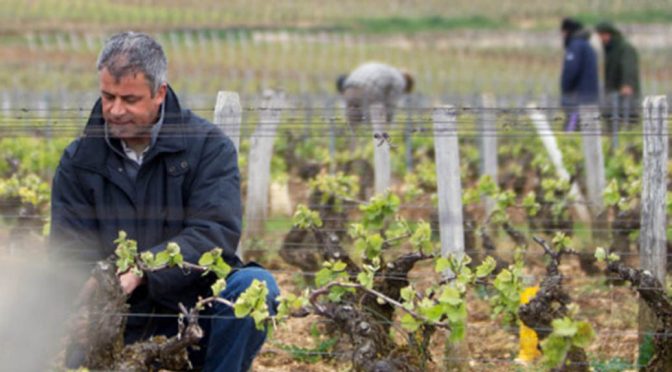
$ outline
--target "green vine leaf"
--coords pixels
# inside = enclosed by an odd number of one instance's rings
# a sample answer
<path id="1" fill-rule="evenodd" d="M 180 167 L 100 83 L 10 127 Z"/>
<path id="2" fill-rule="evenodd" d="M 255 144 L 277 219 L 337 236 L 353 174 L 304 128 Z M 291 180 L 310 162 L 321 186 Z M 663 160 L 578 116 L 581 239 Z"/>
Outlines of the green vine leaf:
<path id="1" fill-rule="evenodd" d="M 603 247 L 599 247 L 595 250 L 595 254 L 594 255 L 597 261 L 600 262 L 604 262 L 606 259 L 607 255 L 606 251 Z"/>
<path id="2" fill-rule="evenodd" d="M 434 253 L 434 245 L 431 239 L 432 235 L 431 226 L 430 224 L 424 221 L 420 221 L 412 235 L 409 240 L 411 244 L 415 249 L 424 254 L 429 255 Z"/>
<path id="3" fill-rule="evenodd" d="M 587 347 L 594 338 L 595 334 L 590 324 L 584 321 L 576 321 L 568 317 L 552 320 L 552 325 L 553 331 L 541 344 L 543 352 L 543 358 L 542 362 L 546 368 L 558 368 L 564 359 L 565 360 L 567 354 L 572 345 L 578 347 L 583 348 Z"/>
<path id="4" fill-rule="evenodd" d="M 118 237 L 114 242 L 118 245 L 115 249 L 117 272 L 119 274 L 126 272 L 135 267 L 135 261 L 138 254 L 137 242 L 135 240 L 129 239 L 125 231 L 120 231 Z"/>
<path id="5" fill-rule="evenodd" d="M 618 204 L 621 199 L 621 195 L 618 183 L 616 179 L 612 179 L 604 190 L 603 195 L 605 205 L 611 207 L 618 205 Z"/>
<path id="6" fill-rule="evenodd" d="M 497 264 L 495 260 L 490 256 L 488 256 L 476 269 L 476 277 L 479 278 L 483 278 L 491 274 L 496 268 Z"/>
<path id="7" fill-rule="evenodd" d="M 418 329 L 422 323 L 422 322 L 416 319 L 411 315 L 407 313 L 406 313 L 402 316 L 401 321 L 401 327 L 410 332 L 414 332 L 418 330 Z"/>
<path id="8" fill-rule="evenodd" d="M 226 280 L 223 278 L 219 278 L 213 283 L 211 287 L 212 293 L 214 297 L 220 296 L 222 292 L 226 289 Z"/>
<path id="9" fill-rule="evenodd" d="M 584 321 L 580 321 L 577 325 L 577 331 L 572 339 L 573 345 L 580 348 L 587 348 L 595 337 L 595 333 L 592 327 L 589 323 Z"/>
<path id="10" fill-rule="evenodd" d="M 318 287 L 322 287 L 327 285 L 331 282 L 345 282 L 348 278 L 348 273 L 344 271 L 347 265 L 341 261 L 324 261 L 323 264 L 323 268 L 316 273 L 315 278 L 315 283 Z"/>
<path id="11" fill-rule="evenodd" d="M 572 242 L 571 237 L 567 236 L 565 233 L 561 232 L 557 232 L 554 237 L 553 236 L 552 242 L 556 251 L 560 251 L 564 249 L 569 248 Z"/>
<path id="12" fill-rule="evenodd" d="M 523 198 L 522 205 L 525 209 L 530 217 L 536 216 L 541 208 L 541 205 L 537 201 L 537 197 L 535 191 L 531 191 Z"/>
<path id="13" fill-rule="evenodd" d="M 570 348 L 571 344 L 567 339 L 557 335 L 552 334 L 542 341 L 541 346 L 543 353 L 542 364 L 548 369 L 550 369 L 558 367 L 565 357 Z"/>
<path id="14" fill-rule="evenodd" d="M 362 221 L 362 225 L 367 229 L 373 229 L 375 230 L 383 228 L 386 220 L 390 217 L 397 213 L 400 203 L 399 197 L 392 193 L 387 193 L 374 196 L 367 204 L 361 205 L 359 209 L 363 212 Z"/>
<path id="15" fill-rule="evenodd" d="M 292 220 L 294 226 L 304 229 L 317 228 L 322 227 L 323 223 L 320 217 L 318 212 L 310 210 L 306 205 L 300 204 L 297 208 Z"/>
<path id="16" fill-rule="evenodd" d="M 296 295 L 292 293 L 287 293 L 289 294 L 279 296 L 276 300 L 278 303 L 278 309 L 276 317 L 279 319 L 284 319 L 290 316 L 294 312 L 300 311 L 305 308 L 309 305 L 308 294 L 308 289 L 301 295 Z"/>
<path id="17" fill-rule="evenodd" d="M 478 182 L 478 189 L 480 194 L 484 196 L 488 196 L 492 197 L 500 192 L 499 186 L 497 184 L 490 175 L 482 175 Z"/>
<path id="18" fill-rule="evenodd" d="M 219 279 L 223 279 L 227 277 L 232 270 L 230 266 L 225 262 L 221 256 L 223 250 L 220 248 L 215 248 L 210 251 L 204 253 L 199 259 L 198 264 L 206 269 L 203 275 L 206 275 L 211 272 L 215 274 Z"/>
<path id="19" fill-rule="evenodd" d="M 451 305 L 456 306 L 462 303 L 462 295 L 459 290 L 452 286 L 446 285 L 441 294 L 438 300 L 439 302 Z"/>
<path id="20" fill-rule="evenodd" d="M 435 272 L 440 273 L 444 272 L 449 269 L 450 269 L 451 265 L 449 260 L 444 257 L 440 257 L 436 259 L 435 264 Z"/>
<path id="21" fill-rule="evenodd" d="M 236 318 L 243 318 L 249 315 L 254 321 L 257 329 L 263 331 L 265 327 L 265 322 L 270 316 L 269 310 L 266 301 L 268 294 L 268 289 L 265 282 L 254 279 L 250 286 L 242 293 L 239 296 L 234 304 L 234 314 Z"/>
<path id="22" fill-rule="evenodd" d="M 321 192 L 321 204 L 327 204 L 331 200 L 333 200 L 335 211 L 341 211 L 343 206 L 343 201 L 349 199 L 353 199 L 359 191 L 359 181 L 357 176 L 346 175 L 341 172 L 334 175 L 324 173 L 320 174 L 314 179 L 310 181 L 309 185 L 312 190 Z"/>
<path id="23" fill-rule="evenodd" d="M 577 333 L 578 329 L 578 325 L 571 319 L 566 317 L 559 319 L 555 319 L 552 321 L 553 333 L 559 336 L 564 337 L 573 337 Z"/>

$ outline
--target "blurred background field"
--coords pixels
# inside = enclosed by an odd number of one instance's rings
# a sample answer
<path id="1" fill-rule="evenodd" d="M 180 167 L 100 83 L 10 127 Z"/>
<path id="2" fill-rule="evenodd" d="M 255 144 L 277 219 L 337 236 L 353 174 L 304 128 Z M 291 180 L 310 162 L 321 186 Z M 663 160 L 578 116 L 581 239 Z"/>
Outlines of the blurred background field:
<path id="1" fill-rule="evenodd" d="M 196 108 L 212 107 L 217 90 L 233 90 L 245 97 L 243 103 L 252 106 L 251 100 L 265 89 L 283 90 L 294 96 L 335 95 L 334 78 L 365 61 L 379 60 L 404 68 L 416 77 L 417 93 L 458 104 L 470 104 L 481 92 L 490 92 L 502 97 L 503 104 L 513 105 L 532 100 L 548 105 L 557 105 L 558 78 L 562 55 L 558 21 L 564 16 L 575 16 L 589 24 L 605 19 L 616 21 L 640 50 L 644 94 L 672 92 L 672 73 L 667 65 L 672 55 L 672 10 L 668 1 L 609 1 L 605 0 L 552 2 L 540 1 L 414 1 L 392 0 L 320 2 L 304 1 L 121 1 L 27 1 L 1 0 L 0 22 L 0 98 L 6 113 L 9 108 L 45 106 L 52 107 L 87 106 L 96 87 L 95 58 L 105 38 L 115 31 L 132 29 L 150 32 L 161 40 L 169 56 L 171 82 L 181 95 Z"/>

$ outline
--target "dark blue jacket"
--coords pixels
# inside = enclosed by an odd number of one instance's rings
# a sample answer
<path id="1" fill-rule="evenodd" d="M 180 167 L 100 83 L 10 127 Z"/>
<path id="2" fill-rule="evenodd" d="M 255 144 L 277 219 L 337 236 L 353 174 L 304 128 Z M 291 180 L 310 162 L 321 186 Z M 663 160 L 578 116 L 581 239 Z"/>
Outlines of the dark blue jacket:
<path id="1" fill-rule="evenodd" d="M 106 143 L 100 101 L 95 104 L 83 136 L 67 147 L 57 169 L 53 184 L 51 234 L 52 249 L 67 257 L 92 263 L 112 255 L 115 249 L 114 241 L 120 230 L 126 231 L 129 238 L 137 240 L 139 251 L 159 252 L 171 241 L 179 244 L 185 261 L 196 263 L 203 253 L 216 247 L 222 248 L 225 260 L 235 268 L 242 265 L 235 255 L 241 232 L 241 220 L 242 212 L 236 150 L 231 142 L 217 127 L 186 110 L 182 110 L 174 93 L 169 89 L 166 99 L 164 122 L 156 142 L 147 153 L 134 182 L 125 173 L 120 142 L 116 138 Z M 199 273 L 185 273 L 176 268 L 147 274 L 145 283 L 136 289 L 129 300 L 132 313 L 178 313 L 178 302 L 191 307 L 199 295 L 209 295 L 212 277 L 204 277 Z M 131 342 L 154 333 L 167 333 L 158 324 L 161 320 L 138 316 L 128 318 L 126 340 Z M 177 322 L 172 316 L 163 323 L 173 329 Z"/>
<path id="2" fill-rule="evenodd" d="M 599 97 L 599 88 L 598 67 L 596 53 L 589 43 L 587 34 L 580 32 L 570 37 L 566 46 L 561 81 L 562 104 L 565 108 L 583 104 L 597 104 Z"/>

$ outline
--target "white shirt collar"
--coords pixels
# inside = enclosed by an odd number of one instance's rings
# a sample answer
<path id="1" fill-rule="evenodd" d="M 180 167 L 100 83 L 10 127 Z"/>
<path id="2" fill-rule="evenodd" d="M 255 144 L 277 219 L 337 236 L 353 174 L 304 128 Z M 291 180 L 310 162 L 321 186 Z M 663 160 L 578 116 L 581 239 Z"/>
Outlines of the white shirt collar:
<path id="1" fill-rule="evenodd" d="M 127 157 L 128 158 L 133 161 L 139 165 L 142 165 L 144 158 L 144 156 L 148 151 L 151 146 L 147 146 L 140 154 L 137 153 L 131 148 L 126 145 L 125 141 L 122 140 L 121 143 L 124 153 Z"/>

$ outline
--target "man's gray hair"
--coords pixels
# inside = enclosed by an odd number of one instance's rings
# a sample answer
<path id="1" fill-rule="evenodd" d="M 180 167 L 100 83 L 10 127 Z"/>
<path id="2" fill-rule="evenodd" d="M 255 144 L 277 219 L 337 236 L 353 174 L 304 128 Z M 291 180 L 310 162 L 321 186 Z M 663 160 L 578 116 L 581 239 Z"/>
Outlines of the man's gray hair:
<path id="1" fill-rule="evenodd" d="M 98 72 L 105 68 L 115 79 L 119 80 L 128 74 L 143 73 L 151 89 L 152 95 L 156 94 L 159 88 L 162 84 L 167 82 L 167 60 L 163 49 L 159 43 L 147 34 L 135 32 L 124 32 L 112 36 L 105 44 L 98 58 L 97 65 Z"/>

